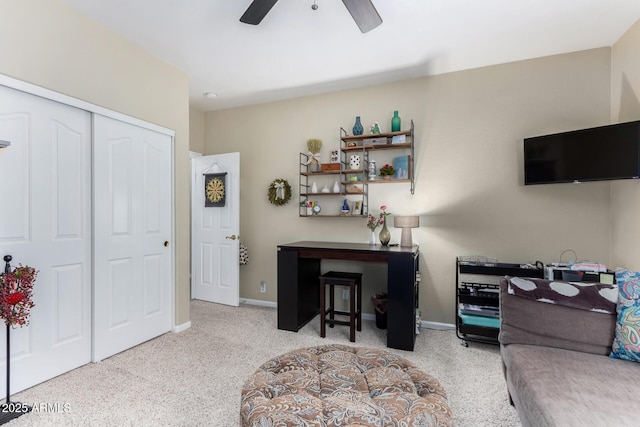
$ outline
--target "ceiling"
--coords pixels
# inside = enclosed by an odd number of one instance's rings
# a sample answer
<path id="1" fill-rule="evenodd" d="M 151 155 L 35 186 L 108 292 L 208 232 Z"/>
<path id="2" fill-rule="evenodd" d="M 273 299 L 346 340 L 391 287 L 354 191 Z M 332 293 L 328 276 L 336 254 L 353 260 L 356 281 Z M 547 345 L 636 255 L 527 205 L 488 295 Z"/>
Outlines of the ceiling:
<path id="1" fill-rule="evenodd" d="M 238 21 L 252 0 L 62 0 L 189 75 L 191 107 L 204 111 L 229 108 L 375 84 L 611 45 L 640 18 L 640 0 L 373 0 L 384 24 L 365 34 L 360 32 L 341 0 L 315 0 L 318 10 L 312 10 L 313 0 L 279 0 L 259 26 L 251 26 Z M 218 97 L 209 100 L 202 95 L 213 91 Z"/>

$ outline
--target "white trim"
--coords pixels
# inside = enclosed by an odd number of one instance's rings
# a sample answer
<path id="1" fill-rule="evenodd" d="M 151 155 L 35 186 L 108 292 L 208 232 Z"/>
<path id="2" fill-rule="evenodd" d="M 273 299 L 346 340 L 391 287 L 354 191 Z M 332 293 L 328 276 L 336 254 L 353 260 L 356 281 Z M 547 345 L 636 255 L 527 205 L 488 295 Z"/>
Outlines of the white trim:
<path id="1" fill-rule="evenodd" d="M 277 308 L 277 304 L 276 302 L 260 300 L 253 299 L 249 299 L 241 298 L 240 300 L 240 304 L 244 304 L 260 306 L 272 308 Z"/>
<path id="2" fill-rule="evenodd" d="M 172 332 L 177 333 L 183 332 L 191 327 L 191 321 L 189 321 L 180 325 L 177 325 L 173 327 Z"/>
<path id="3" fill-rule="evenodd" d="M 194 164 L 193 159 L 203 156 L 200 152 L 189 151 L 189 164 L 191 176 L 189 206 L 190 218 L 189 216 L 190 226 L 190 233 L 189 237 L 190 251 L 190 263 L 189 261 L 190 268 L 189 272 L 190 294 L 190 299 L 194 299 L 192 297 L 194 293 L 195 287 L 194 277 L 193 272 L 194 267 L 193 254 L 193 237 L 194 233 L 193 222 L 194 224 L 193 217 L 194 215 L 192 211 L 193 203 L 193 199 L 195 196 L 195 179 Z"/>
<path id="4" fill-rule="evenodd" d="M 167 135 L 175 138 L 175 131 L 161 126 L 114 111 L 58 92 L 0 74 L 0 84 L 5 86 L 67 105 L 114 119 Z"/>
<path id="5" fill-rule="evenodd" d="M 421 324 L 421 328 L 424 328 L 438 330 L 455 330 L 456 328 L 454 324 L 445 323 L 428 321 L 422 321 Z"/>
<path id="6" fill-rule="evenodd" d="M 170 135 L 171 175 L 171 239 L 170 243 L 172 272 L 171 283 L 171 293 L 170 297 L 171 311 L 171 322 L 174 330 L 177 328 L 176 323 L 176 302 L 177 280 L 176 282 L 177 272 L 176 243 L 177 239 L 176 234 L 176 202 L 175 195 L 176 183 L 175 176 L 176 178 L 175 143 L 175 135 Z"/>
<path id="7" fill-rule="evenodd" d="M 445 323 L 429 321 L 421 321 L 420 327 L 423 328 L 437 330 L 455 330 L 456 328 L 454 324 Z M 245 304 L 273 308 L 277 308 L 277 302 L 252 299 L 242 298 L 240 300 L 240 304 Z M 376 320 L 376 316 L 375 313 L 362 313 L 362 320 Z"/>

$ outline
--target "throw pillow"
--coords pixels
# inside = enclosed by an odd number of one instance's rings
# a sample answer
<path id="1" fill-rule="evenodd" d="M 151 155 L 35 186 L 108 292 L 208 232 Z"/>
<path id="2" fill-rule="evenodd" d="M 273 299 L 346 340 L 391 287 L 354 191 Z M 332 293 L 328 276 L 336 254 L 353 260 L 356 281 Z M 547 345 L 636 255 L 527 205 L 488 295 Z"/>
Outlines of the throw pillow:
<path id="1" fill-rule="evenodd" d="M 621 270 L 616 272 L 616 279 L 618 287 L 617 321 L 614 340 L 610 357 L 632 361 L 640 362 L 640 273 L 627 270 Z"/>

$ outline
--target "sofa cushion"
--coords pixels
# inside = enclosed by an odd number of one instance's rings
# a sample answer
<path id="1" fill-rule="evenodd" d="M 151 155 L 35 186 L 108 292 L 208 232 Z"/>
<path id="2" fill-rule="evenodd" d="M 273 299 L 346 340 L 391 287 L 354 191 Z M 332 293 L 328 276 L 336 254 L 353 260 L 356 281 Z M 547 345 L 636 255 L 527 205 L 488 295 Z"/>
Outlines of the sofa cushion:
<path id="1" fill-rule="evenodd" d="M 502 347 L 501 352 L 506 371 L 507 384 L 523 426 L 625 426 L 638 425 L 638 416 L 633 408 L 637 407 L 637 380 L 640 376 L 640 365 L 630 362 L 587 353 L 534 345 L 513 344 Z"/>
<path id="2" fill-rule="evenodd" d="M 506 277 L 501 280 L 500 287 L 500 302 L 501 322 L 499 336 L 500 344 L 525 344 L 542 345 L 578 351 L 582 351 L 606 356 L 610 354 L 614 335 L 616 315 L 579 309 L 556 304 L 550 304 L 508 293 L 509 281 Z M 577 327 L 577 325 L 590 325 L 587 327 Z"/>
<path id="3" fill-rule="evenodd" d="M 597 283 L 552 281 L 544 279 L 532 278 L 510 277 L 508 293 L 542 302 L 557 304 L 580 309 L 610 314 L 615 314 L 618 296 L 618 289 L 616 285 Z"/>
<path id="4" fill-rule="evenodd" d="M 627 270 L 616 271 L 616 280 L 619 288 L 617 311 L 617 320 L 611 354 L 612 358 L 622 359 L 639 362 L 640 360 L 640 273 Z"/>

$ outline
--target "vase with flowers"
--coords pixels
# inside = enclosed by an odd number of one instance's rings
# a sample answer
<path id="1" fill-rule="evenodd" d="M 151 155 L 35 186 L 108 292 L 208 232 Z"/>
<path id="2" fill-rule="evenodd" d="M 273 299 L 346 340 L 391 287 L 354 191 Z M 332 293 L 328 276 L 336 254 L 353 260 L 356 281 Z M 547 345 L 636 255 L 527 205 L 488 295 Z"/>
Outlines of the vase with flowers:
<path id="1" fill-rule="evenodd" d="M 390 180 L 394 174 L 395 170 L 393 166 L 389 164 L 385 164 L 385 165 L 381 167 L 379 172 L 382 177 L 386 180 Z"/>
<path id="2" fill-rule="evenodd" d="M 314 138 L 307 140 L 308 155 L 307 159 L 308 159 L 309 172 L 318 172 L 321 170 L 320 159 L 320 151 L 322 147 L 322 140 Z"/>
<path id="3" fill-rule="evenodd" d="M 387 227 L 387 222 L 386 217 L 391 214 L 386 211 L 387 207 L 386 205 L 382 205 L 380 208 L 382 212 L 380 214 L 382 229 L 379 234 L 379 238 L 382 245 L 387 246 L 390 240 L 391 236 L 389 229 Z"/>
<path id="4" fill-rule="evenodd" d="M 375 245 L 377 240 L 375 233 L 376 228 L 384 224 L 384 216 L 381 212 L 378 217 L 374 216 L 370 212 L 368 216 L 367 226 L 370 230 L 369 243 L 371 245 Z"/>

